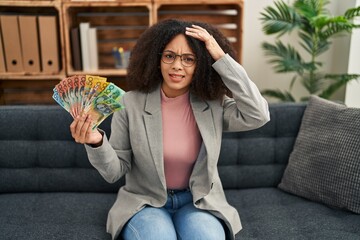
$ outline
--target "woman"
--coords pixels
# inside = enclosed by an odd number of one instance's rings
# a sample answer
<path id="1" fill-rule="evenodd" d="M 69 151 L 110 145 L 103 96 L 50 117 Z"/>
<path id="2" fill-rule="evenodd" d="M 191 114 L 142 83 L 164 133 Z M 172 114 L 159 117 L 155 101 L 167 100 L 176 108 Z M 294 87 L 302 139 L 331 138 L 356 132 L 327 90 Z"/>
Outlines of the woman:
<path id="1" fill-rule="evenodd" d="M 157 240 L 166 239 L 204 239 L 209 240 L 234 239 L 241 226 L 238 211 L 227 203 L 218 173 L 217 166 L 223 131 L 243 131 L 257 128 L 269 121 L 268 105 L 242 67 L 234 59 L 235 53 L 228 41 L 215 27 L 202 23 L 192 23 L 179 20 L 165 20 L 151 27 L 142 34 L 133 50 L 128 70 L 128 85 L 130 89 L 121 99 L 124 109 L 114 113 L 111 126 L 112 132 L 109 141 L 100 129 L 91 131 L 91 120 L 87 115 L 76 118 L 69 128 L 76 142 L 85 144 L 90 162 L 108 182 L 114 182 L 126 174 L 126 184 L 120 188 L 117 198 L 108 215 L 107 230 L 113 238 Z M 233 94 L 231 99 L 224 94 L 229 90 Z"/>

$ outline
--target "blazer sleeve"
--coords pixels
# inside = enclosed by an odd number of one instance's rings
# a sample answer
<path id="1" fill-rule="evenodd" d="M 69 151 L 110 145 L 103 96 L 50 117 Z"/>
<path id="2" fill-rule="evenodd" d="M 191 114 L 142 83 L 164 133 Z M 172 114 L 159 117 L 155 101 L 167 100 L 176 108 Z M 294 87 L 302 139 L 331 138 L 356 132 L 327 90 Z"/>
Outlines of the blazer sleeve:
<path id="1" fill-rule="evenodd" d="M 251 81 L 243 67 L 227 54 L 225 56 L 214 63 L 213 68 L 218 72 L 224 83 L 232 93 L 233 97 L 234 98 L 224 97 L 223 106 L 223 131 L 245 131 L 261 127 L 270 120 L 269 110 L 267 101 L 262 96 L 256 85 Z"/>
<path id="2" fill-rule="evenodd" d="M 124 174 L 128 172 L 131 167 L 132 152 L 130 143 L 129 138 L 128 123 L 126 111 L 126 105 L 125 108 L 118 111 L 113 114 L 111 125 L 111 135 L 108 141 L 108 139 L 103 131 L 99 129 L 103 134 L 103 142 L 101 146 L 94 148 L 86 144 L 85 143 L 85 147 L 90 162 L 98 171 L 107 182 L 113 183 L 120 179 Z M 124 106 L 124 102 L 125 94 L 122 98 Z"/>

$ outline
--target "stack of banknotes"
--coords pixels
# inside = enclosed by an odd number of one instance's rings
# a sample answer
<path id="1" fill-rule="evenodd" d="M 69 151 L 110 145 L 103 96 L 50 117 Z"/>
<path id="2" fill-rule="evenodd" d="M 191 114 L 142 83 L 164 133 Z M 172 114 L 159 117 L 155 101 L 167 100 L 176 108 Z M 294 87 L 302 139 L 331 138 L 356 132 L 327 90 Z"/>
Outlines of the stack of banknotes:
<path id="1" fill-rule="evenodd" d="M 105 120 L 109 116 L 116 111 L 122 109 L 123 107 L 119 102 L 125 91 L 110 82 L 107 82 L 106 78 L 98 76 L 86 75 L 74 75 L 66 78 L 60 81 L 53 90 L 53 99 L 61 106 L 70 113 L 73 118 L 75 118 L 80 115 L 88 115 L 93 121 L 92 130 L 99 126 L 101 122 Z"/>

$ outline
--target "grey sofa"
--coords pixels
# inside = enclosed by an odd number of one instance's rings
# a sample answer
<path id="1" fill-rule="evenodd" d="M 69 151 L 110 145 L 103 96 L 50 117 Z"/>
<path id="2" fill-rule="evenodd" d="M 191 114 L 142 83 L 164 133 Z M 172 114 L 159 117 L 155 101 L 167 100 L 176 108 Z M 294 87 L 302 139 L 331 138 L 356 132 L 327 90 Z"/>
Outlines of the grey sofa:
<path id="1" fill-rule="evenodd" d="M 1 106 L 0 111 L 0 239 L 38 239 L 112 239 L 105 229 L 107 214 L 115 199 L 117 190 L 124 183 L 122 179 L 114 184 L 107 184 L 89 163 L 83 146 L 74 142 L 69 131 L 70 115 L 58 106 Z M 306 104 L 274 104 L 270 106 L 271 121 L 263 127 L 254 131 L 224 134 L 221 154 L 219 161 L 219 170 L 228 200 L 240 213 L 243 229 L 236 237 L 241 240 L 262 239 L 360 239 L 360 215 L 326 206 L 282 191 L 277 186 L 281 179 L 296 138 Z M 110 135 L 110 117 L 100 125 Z"/>

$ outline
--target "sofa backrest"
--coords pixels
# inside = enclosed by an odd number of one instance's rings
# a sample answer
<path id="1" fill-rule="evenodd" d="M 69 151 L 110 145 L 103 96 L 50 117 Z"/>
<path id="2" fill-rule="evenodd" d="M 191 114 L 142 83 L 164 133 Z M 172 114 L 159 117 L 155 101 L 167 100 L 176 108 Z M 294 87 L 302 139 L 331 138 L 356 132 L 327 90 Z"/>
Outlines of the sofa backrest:
<path id="1" fill-rule="evenodd" d="M 261 128 L 245 132 L 231 132 L 223 134 L 223 139 L 219 162 L 219 174 L 222 180 L 223 186 L 226 189 L 252 188 L 257 187 L 275 187 L 280 181 L 286 166 L 296 138 L 299 130 L 303 114 L 306 107 L 305 103 L 278 103 L 269 105 L 271 120 Z"/>
<path id="2" fill-rule="evenodd" d="M 125 183 L 123 179 L 114 184 L 108 184 L 90 164 L 83 145 L 76 143 L 71 136 L 69 128 L 72 118 L 67 112 L 57 105 L 51 106 L 0 106 L 0 192 L 68 192 L 115 192 Z M 225 189 L 274 186 L 279 182 L 291 151 L 299 128 L 305 105 L 301 104 L 276 104 L 270 106 L 271 121 L 263 127 L 252 131 L 237 133 L 224 133 L 221 155 L 219 161 L 219 173 Z M 108 117 L 100 126 L 109 137 L 111 117 Z"/>
<path id="3" fill-rule="evenodd" d="M 69 127 L 72 121 L 71 115 L 59 106 L 0 106 L 0 192 L 37 192 L 60 191 L 108 192 L 115 191 L 122 182 L 112 185 L 106 183 L 95 169 L 89 163 L 84 146 L 75 142 L 71 135 Z M 102 126 L 107 133 L 110 134 L 110 119 L 107 119 Z"/>

